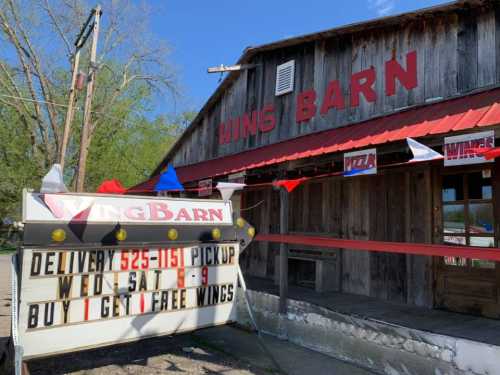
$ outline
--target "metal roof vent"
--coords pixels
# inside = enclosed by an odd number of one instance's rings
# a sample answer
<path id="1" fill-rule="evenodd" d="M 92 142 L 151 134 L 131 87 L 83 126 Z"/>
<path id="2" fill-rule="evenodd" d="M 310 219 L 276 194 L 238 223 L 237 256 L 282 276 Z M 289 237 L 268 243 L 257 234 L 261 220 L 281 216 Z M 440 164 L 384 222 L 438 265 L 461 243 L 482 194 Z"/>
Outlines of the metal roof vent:
<path id="1" fill-rule="evenodd" d="M 283 64 L 277 66 L 275 95 L 277 96 L 285 94 L 293 91 L 294 87 L 294 73 L 295 61 L 291 60 Z"/>

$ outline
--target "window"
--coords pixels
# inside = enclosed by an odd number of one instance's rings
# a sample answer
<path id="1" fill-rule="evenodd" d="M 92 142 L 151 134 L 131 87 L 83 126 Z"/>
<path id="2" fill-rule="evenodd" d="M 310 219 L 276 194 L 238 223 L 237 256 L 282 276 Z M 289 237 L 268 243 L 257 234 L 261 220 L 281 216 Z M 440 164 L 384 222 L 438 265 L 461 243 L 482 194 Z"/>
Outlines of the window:
<path id="1" fill-rule="evenodd" d="M 491 173 L 483 173 L 479 171 L 467 173 L 443 175 L 442 193 L 443 209 L 443 239 L 445 244 L 456 245 L 463 245 L 485 247 L 495 247 L 494 230 L 494 219 L 492 197 Z M 449 266 L 483 268 L 495 268 L 495 262 L 475 259 L 471 260 L 458 257 L 444 257 L 444 263 Z"/>
<path id="2" fill-rule="evenodd" d="M 291 60 L 283 64 L 277 66 L 276 80 L 275 95 L 279 96 L 293 91 L 294 87 L 294 75 L 295 61 Z"/>

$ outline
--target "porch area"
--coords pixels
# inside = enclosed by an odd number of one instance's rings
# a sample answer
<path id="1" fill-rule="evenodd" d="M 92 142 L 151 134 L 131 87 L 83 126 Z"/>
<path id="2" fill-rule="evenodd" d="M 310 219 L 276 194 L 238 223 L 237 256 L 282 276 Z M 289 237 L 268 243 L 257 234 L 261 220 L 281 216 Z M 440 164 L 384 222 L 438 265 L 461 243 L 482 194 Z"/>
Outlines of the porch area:
<path id="1" fill-rule="evenodd" d="M 364 296 L 335 292 L 318 293 L 308 288 L 290 285 L 288 291 L 287 314 L 279 314 L 279 288 L 272 280 L 254 277 L 246 277 L 252 306 L 259 326 L 263 331 L 328 355 L 360 365 L 381 373 L 402 374 L 500 374 L 500 320 L 431 309 Z M 241 297 L 238 306 L 238 322 L 249 326 L 249 317 Z"/>

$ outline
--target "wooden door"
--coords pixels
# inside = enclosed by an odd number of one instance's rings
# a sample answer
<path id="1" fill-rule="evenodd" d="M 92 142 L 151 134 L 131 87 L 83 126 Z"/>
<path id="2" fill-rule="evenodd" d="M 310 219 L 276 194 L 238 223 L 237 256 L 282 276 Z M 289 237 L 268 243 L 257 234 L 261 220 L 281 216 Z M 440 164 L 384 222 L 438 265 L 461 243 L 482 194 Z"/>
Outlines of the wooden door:
<path id="1" fill-rule="evenodd" d="M 479 167 L 462 169 L 452 168 L 443 168 L 441 175 L 435 182 L 440 192 L 439 213 L 435 225 L 439 229 L 441 241 L 446 244 L 488 247 L 498 247 L 498 218 L 494 196 L 500 194 L 497 187 L 499 175 L 495 171 L 494 164 L 486 164 Z M 436 307 L 454 311 L 496 318 L 500 318 L 500 304 L 499 300 L 500 290 L 500 264 L 496 262 L 474 259 L 468 259 L 457 257 L 442 257 L 436 259 L 436 280 L 435 299 Z"/>

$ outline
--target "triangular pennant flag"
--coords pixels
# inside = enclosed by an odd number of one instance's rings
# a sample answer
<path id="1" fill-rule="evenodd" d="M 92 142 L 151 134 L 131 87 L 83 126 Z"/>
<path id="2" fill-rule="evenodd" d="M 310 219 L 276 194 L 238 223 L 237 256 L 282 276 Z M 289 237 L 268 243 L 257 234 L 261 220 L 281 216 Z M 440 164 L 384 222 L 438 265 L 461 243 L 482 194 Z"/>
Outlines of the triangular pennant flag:
<path id="1" fill-rule="evenodd" d="M 69 191 L 64 184 L 62 170 L 60 164 L 53 164 L 50 170 L 44 177 L 42 180 L 42 185 L 40 191 L 42 193 L 64 193 Z"/>
<path id="2" fill-rule="evenodd" d="M 162 174 L 161 174 L 159 179 L 155 186 L 155 191 L 164 191 L 171 190 L 180 191 L 184 191 L 183 185 L 179 181 L 175 169 L 169 164 L 167 170 Z"/>
<path id="3" fill-rule="evenodd" d="M 500 156 L 500 147 L 477 147 L 473 148 L 468 149 L 476 154 L 476 155 L 481 156 L 485 158 L 485 160 L 490 160 L 495 159 Z"/>
<path id="4" fill-rule="evenodd" d="M 68 226 L 78 239 L 83 242 L 83 236 L 85 231 L 87 227 L 88 219 L 90 215 L 94 202 L 92 202 L 87 208 L 81 211 L 74 216 L 68 224 Z"/>
<path id="5" fill-rule="evenodd" d="M 123 194 L 128 190 L 124 188 L 120 181 L 116 179 L 111 179 L 113 180 L 105 180 L 98 188 L 96 192 L 98 193 L 105 194 Z"/>
<path id="6" fill-rule="evenodd" d="M 221 194 L 223 201 L 225 202 L 229 201 L 235 190 L 240 190 L 242 189 L 247 185 L 243 183 L 234 183 L 220 182 L 216 184 L 216 189 L 218 189 Z"/>
<path id="7" fill-rule="evenodd" d="M 309 178 L 304 177 L 303 178 L 288 180 L 278 180 L 273 182 L 273 186 L 282 187 L 286 189 L 288 193 L 292 192 L 293 190 L 303 182 L 307 180 Z"/>
<path id="8" fill-rule="evenodd" d="M 408 162 L 416 162 L 434 160 L 443 158 L 443 155 L 442 155 L 428 147 L 418 142 L 413 139 L 408 137 L 406 139 L 409 147 L 412 152 L 414 157 Z"/>

